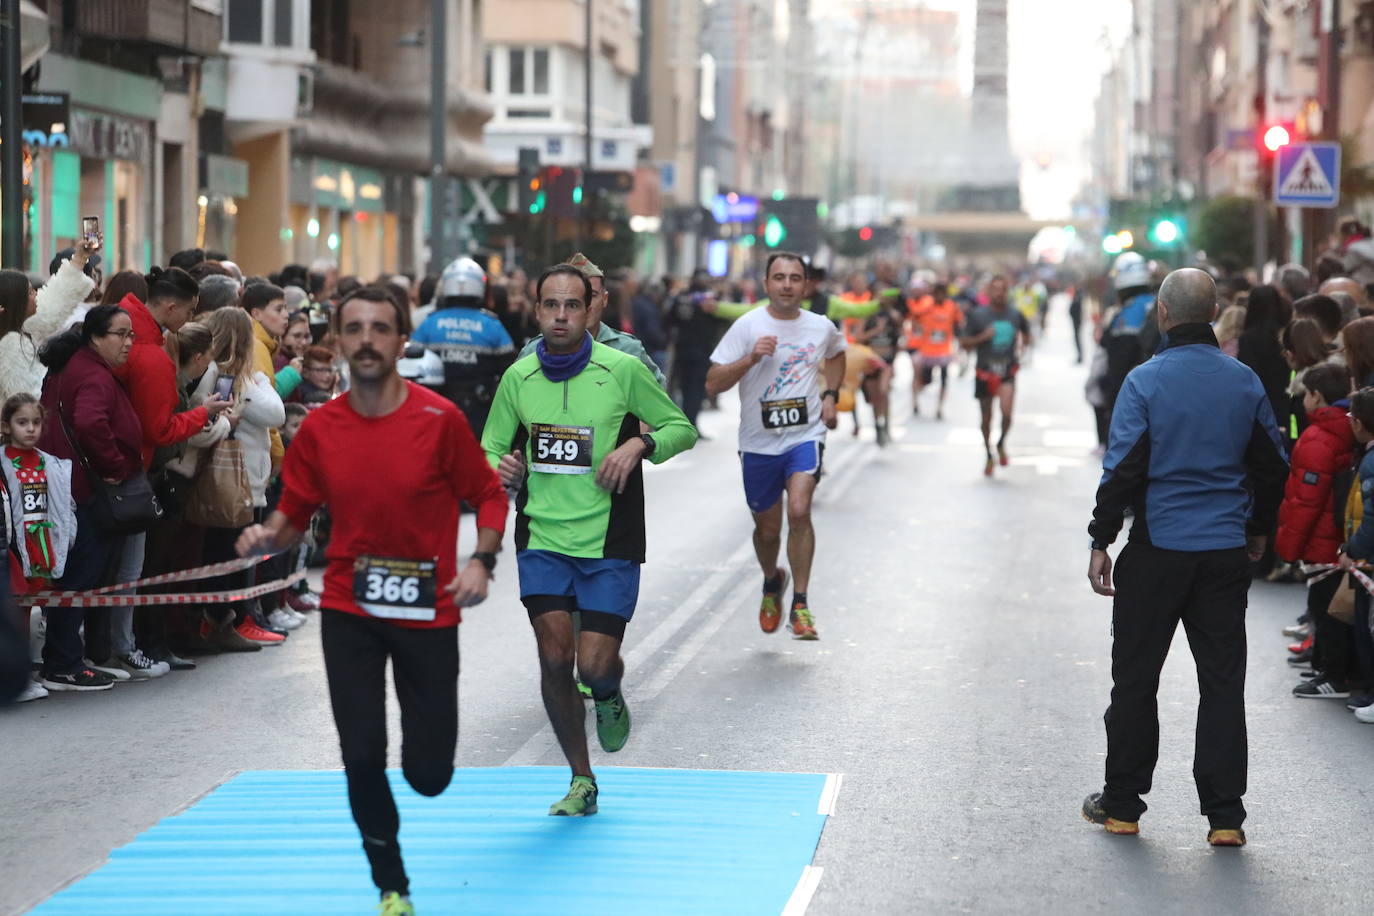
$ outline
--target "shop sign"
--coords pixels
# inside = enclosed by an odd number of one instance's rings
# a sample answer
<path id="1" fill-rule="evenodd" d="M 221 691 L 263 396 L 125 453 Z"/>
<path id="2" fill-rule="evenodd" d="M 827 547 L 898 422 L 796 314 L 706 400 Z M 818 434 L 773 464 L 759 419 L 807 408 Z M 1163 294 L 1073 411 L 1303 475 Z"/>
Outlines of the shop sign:
<path id="1" fill-rule="evenodd" d="M 23 128 L 22 141 L 32 148 L 65 148 L 70 146 L 70 138 L 67 133 L 70 114 L 68 93 L 37 93 L 22 95 Z"/>
<path id="2" fill-rule="evenodd" d="M 92 112 L 77 109 L 72 111 L 68 130 L 72 149 L 86 157 L 100 159 L 120 159 L 138 162 L 146 162 L 150 146 L 150 131 L 146 123 L 118 116 Z"/>

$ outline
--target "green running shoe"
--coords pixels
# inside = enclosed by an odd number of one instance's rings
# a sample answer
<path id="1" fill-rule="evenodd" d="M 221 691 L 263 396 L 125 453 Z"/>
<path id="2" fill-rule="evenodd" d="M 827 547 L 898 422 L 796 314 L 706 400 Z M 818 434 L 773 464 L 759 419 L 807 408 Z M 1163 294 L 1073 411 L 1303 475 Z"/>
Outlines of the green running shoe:
<path id="1" fill-rule="evenodd" d="M 631 728 L 631 717 L 622 693 L 618 690 L 614 696 L 606 700 L 595 700 L 598 736 L 602 747 L 606 752 L 617 752 L 626 744 Z"/>
<path id="2" fill-rule="evenodd" d="M 795 639 L 800 640 L 814 641 L 819 639 L 814 617 L 807 606 L 794 606 L 790 612 L 789 624 Z"/>
<path id="3" fill-rule="evenodd" d="M 378 906 L 378 916 L 414 916 L 416 911 L 409 898 L 393 891 L 384 894 Z"/>
<path id="4" fill-rule="evenodd" d="M 549 812 L 550 816 L 587 816 L 597 813 L 597 804 L 598 790 L 595 778 L 582 776 L 573 776 L 568 792 L 563 799 L 551 806 Z"/>

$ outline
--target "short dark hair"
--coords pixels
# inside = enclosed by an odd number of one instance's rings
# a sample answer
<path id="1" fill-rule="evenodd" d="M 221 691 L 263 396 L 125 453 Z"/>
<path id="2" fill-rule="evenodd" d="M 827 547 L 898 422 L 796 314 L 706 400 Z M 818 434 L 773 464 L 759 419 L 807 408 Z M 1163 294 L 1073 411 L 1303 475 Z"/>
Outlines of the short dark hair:
<path id="1" fill-rule="evenodd" d="M 265 307 L 272 302 L 278 299 L 285 299 L 285 291 L 279 287 L 269 283 L 251 284 L 244 289 L 240 301 L 242 308 L 250 314 L 254 311 Z"/>
<path id="2" fill-rule="evenodd" d="M 207 259 L 206 252 L 200 248 L 192 248 L 179 251 L 171 255 L 168 260 L 169 265 L 185 271 L 189 270 Z"/>
<path id="3" fill-rule="evenodd" d="M 541 273 L 536 282 L 536 306 L 542 301 L 542 288 L 546 280 L 556 275 L 562 275 L 575 276 L 581 280 L 584 290 L 584 305 L 590 306 L 594 291 L 590 281 L 582 271 L 569 264 L 556 264 L 546 269 Z"/>
<path id="4" fill-rule="evenodd" d="M 388 303 L 395 309 L 398 333 L 404 336 L 409 336 L 411 332 L 410 314 L 407 304 L 398 300 L 393 289 L 386 286 L 362 286 L 341 299 L 332 311 L 333 331 L 340 333 L 343 325 L 342 316 L 347 303 L 357 300 L 378 303 Z"/>
<path id="5" fill-rule="evenodd" d="M 1307 370 L 1302 376 L 1302 384 L 1304 388 L 1320 395 L 1328 405 L 1344 398 L 1349 394 L 1350 379 L 1344 367 L 1328 363 L 1322 363 Z"/>
<path id="6" fill-rule="evenodd" d="M 1312 294 L 1297 300 L 1293 305 L 1294 316 L 1310 317 L 1317 322 L 1327 337 L 1333 337 L 1342 329 L 1342 314 L 1339 304 L 1329 296 L 1320 294 Z"/>
<path id="7" fill-rule="evenodd" d="M 798 262 L 802 269 L 804 276 L 808 274 L 810 267 L 808 259 L 803 255 L 793 252 L 780 250 L 770 253 L 766 261 L 764 274 L 766 278 L 771 272 L 772 267 L 777 260 L 792 260 Z"/>
<path id="8" fill-rule="evenodd" d="M 1369 431 L 1374 432 L 1374 388 L 1366 387 L 1358 390 L 1350 397 L 1350 415 L 1357 420 Z"/>
<path id="9" fill-rule="evenodd" d="M 309 411 L 307 407 L 303 404 L 295 402 L 290 402 L 283 405 L 287 421 L 294 416 L 303 418 L 308 415 Z"/>

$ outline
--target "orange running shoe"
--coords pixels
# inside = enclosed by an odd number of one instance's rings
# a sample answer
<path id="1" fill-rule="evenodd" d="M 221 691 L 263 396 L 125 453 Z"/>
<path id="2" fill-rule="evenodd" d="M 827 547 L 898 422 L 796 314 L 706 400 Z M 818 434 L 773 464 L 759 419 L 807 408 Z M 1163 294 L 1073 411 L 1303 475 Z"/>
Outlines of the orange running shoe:
<path id="1" fill-rule="evenodd" d="M 777 631 L 781 622 L 781 605 L 790 577 L 787 570 L 780 568 L 778 572 L 780 583 L 776 591 L 768 590 L 766 581 L 759 613 L 759 624 L 763 632 L 772 633 Z"/>

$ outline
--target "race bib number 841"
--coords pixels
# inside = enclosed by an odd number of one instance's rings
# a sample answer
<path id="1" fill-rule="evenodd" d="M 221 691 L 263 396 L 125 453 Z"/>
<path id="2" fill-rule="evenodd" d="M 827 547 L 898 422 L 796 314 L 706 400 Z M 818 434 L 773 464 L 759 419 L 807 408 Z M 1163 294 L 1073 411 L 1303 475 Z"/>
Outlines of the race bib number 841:
<path id="1" fill-rule="evenodd" d="M 435 606 L 437 597 L 436 576 L 437 562 L 385 557 L 361 556 L 354 561 L 354 598 L 362 609 L 371 616 L 382 618 L 422 621 L 433 621 L 436 616 Z"/>

